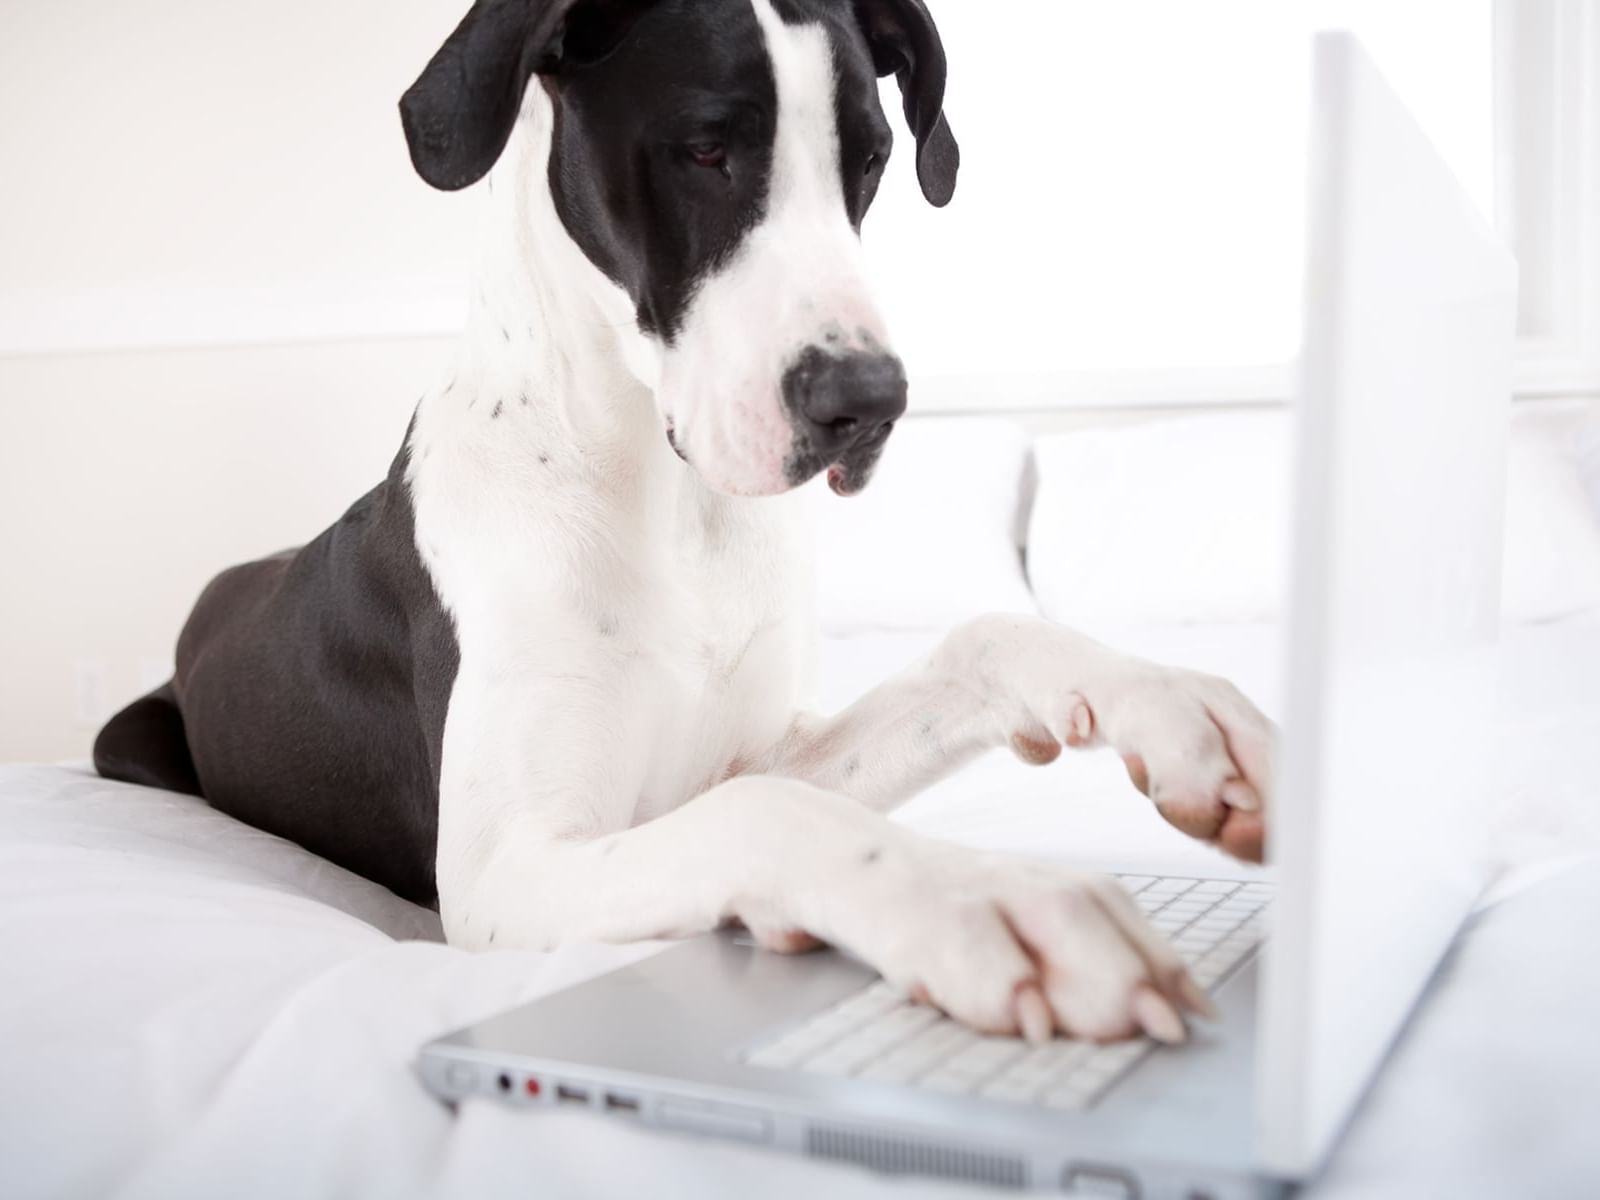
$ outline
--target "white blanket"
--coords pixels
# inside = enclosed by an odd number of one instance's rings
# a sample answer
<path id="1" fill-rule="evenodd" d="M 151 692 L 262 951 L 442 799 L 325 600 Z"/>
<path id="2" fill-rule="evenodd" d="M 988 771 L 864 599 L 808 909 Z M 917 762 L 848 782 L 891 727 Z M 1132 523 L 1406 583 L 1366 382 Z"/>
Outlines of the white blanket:
<path id="1" fill-rule="evenodd" d="M 836 1196 L 929 1195 L 933 1187 L 733 1147 L 694 1144 L 567 1112 L 514 1113 L 476 1102 L 454 1115 L 432 1101 L 409 1074 L 414 1050 L 427 1038 L 649 951 L 649 947 L 467 955 L 439 945 L 437 917 L 190 799 L 102 782 L 80 767 L 0 766 L 0 1196 L 109 1195 L 132 1197 L 468 1195 Z M 1584 866 L 1480 917 L 1314 1195 L 1564 1195 L 1600 1189 L 1600 1160 L 1581 1114 L 1600 1112 L 1600 1046 L 1591 1029 L 1600 972 L 1592 931 L 1600 912 L 1600 869 Z M 1600 633 L 1588 627 L 1521 631 L 1507 648 L 1506 857 L 1538 872 L 1600 846 L 1592 823 L 1600 745 Z M 905 820 L 974 843 L 1154 869 L 1202 869 L 1209 854 L 1167 830 L 1123 780 L 1113 756 L 1087 754 L 1042 771 L 994 758 L 910 805 Z M 1275 706 L 1275 635 L 1256 629 L 1129 634 L 1130 648 L 1225 671 Z M 827 644 L 827 699 L 838 704 L 926 648 L 928 638 L 877 635 Z"/>

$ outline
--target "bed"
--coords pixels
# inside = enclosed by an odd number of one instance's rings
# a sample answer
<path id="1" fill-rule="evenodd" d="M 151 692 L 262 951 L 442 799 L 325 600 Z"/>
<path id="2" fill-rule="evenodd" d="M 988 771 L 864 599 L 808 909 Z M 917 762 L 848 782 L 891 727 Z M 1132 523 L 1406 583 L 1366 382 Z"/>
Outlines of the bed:
<path id="1" fill-rule="evenodd" d="M 104 782 L 81 765 L 0 766 L 0 1023 L 0 1190 L 10 1197 L 97 1195 L 319 1197 L 498 1194 L 703 1196 L 925 1194 L 929 1186 L 717 1145 L 688 1143 L 561 1111 L 516 1114 L 473 1103 L 454 1116 L 426 1095 L 409 1073 L 413 1051 L 426 1038 L 651 950 L 651 946 L 469 955 L 440 945 L 437 916 L 186 797 Z M 1467 934 L 1315 1195 L 1564 1195 L 1574 1180 L 1600 1181 L 1600 1165 L 1578 1113 L 1600 1111 L 1600 1042 L 1592 1036 L 1591 1009 L 1600 978 L 1592 931 L 1600 913 L 1600 839 L 1585 821 L 1600 773 L 1600 697 L 1572 672 L 1574 662 L 1600 663 L 1600 625 L 1585 623 L 1513 631 L 1504 649 L 1504 893 Z M 924 830 L 973 844 L 1153 870 L 1203 869 L 1209 854 L 1169 831 L 1122 779 L 1115 757 L 1093 752 L 1038 770 L 995 755 L 916 800 L 899 817 Z M 1125 630 L 1119 645 L 1232 674 L 1273 707 L 1277 634 L 1270 626 Z M 824 644 L 824 693 L 836 704 L 929 648 L 931 633 L 883 633 L 831 638 Z"/>
<path id="2" fill-rule="evenodd" d="M 572 946 L 553 953 L 460 953 L 441 944 L 438 916 L 186 797 L 101 781 L 83 764 L 0 765 L 0 1195 L 7 1197 L 353 1197 L 444 1196 L 863 1197 L 979 1194 L 642 1131 L 613 1120 L 551 1109 L 531 1114 L 471 1101 L 453 1114 L 425 1094 L 410 1069 L 422 1041 L 657 948 Z M 1446 964 L 1312 1197 L 1600 1195 L 1600 1157 L 1589 1127 L 1600 1108 L 1600 1046 L 1592 1020 L 1600 973 L 1600 616 L 1569 611 L 1507 626 L 1501 657 L 1501 720 L 1461 736 L 1496 738 L 1500 765 L 1491 820 L 1500 882 Z M 1073 502 L 1052 492 L 1049 453 L 1036 504 L 1029 493 L 1035 449 L 1015 429 L 930 433 L 929 459 L 943 461 L 958 447 L 968 467 L 958 503 L 943 470 L 897 482 L 890 462 L 880 496 L 832 531 L 833 592 L 824 583 L 820 702 L 833 709 L 927 651 L 960 611 L 1034 608 L 1047 580 L 1117 570 L 1116 564 L 1046 563 L 1041 547 L 1085 542 L 1038 532 L 1039 513 Z M 1164 872 L 1204 871 L 1213 854 L 1168 829 L 1129 785 L 1114 754 L 1090 751 L 1041 769 L 993 755 L 913 801 L 896 818 L 942 838 L 1102 867 Z M 1222 592 L 1125 598 L 1116 609 L 1139 618 L 1113 627 L 1100 612 L 1070 614 L 1127 650 L 1232 676 L 1271 713 L 1278 707 L 1281 632 L 1261 598 L 1239 588 L 1239 547 L 1210 550 L 1231 565 Z M 894 525 L 892 571 L 865 538 L 877 514 Z M 897 516 L 912 505 L 941 536 L 911 545 Z M 1170 621 L 1157 602 L 1208 615 L 1203 624 Z M 1031 542 L 1031 578 L 1020 570 L 1019 544 Z"/>

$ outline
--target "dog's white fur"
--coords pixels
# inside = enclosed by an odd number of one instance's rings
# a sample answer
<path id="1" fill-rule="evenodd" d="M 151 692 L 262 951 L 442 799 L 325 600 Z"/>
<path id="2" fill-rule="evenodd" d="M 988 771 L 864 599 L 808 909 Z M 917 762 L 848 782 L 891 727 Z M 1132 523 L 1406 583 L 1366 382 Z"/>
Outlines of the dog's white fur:
<path id="1" fill-rule="evenodd" d="M 931 659 L 832 719 L 806 714 L 815 632 L 809 597 L 809 537 L 794 496 L 738 500 L 722 493 L 766 492 L 784 441 L 777 382 L 785 354 L 829 325 L 886 343 L 840 197 L 828 44 L 819 29 L 785 26 L 765 0 L 755 0 L 780 90 L 776 170 L 769 221 L 695 299 L 679 350 L 665 356 L 634 327 L 630 300 L 589 262 L 564 230 L 544 181 L 553 113 L 543 88 L 530 88 L 520 125 L 489 189 L 495 242 L 452 383 L 424 398 L 408 448 L 418 550 L 457 629 L 461 659 L 444 733 L 437 870 L 442 920 L 453 944 L 533 947 L 690 934 L 738 917 L 776 946 L 794 929 L 848 946 L 886 974 L 980 1028 L 1047 1033 L 1052 1024 L 1090 1036 L 1183 1035 L 1173 1003 L 1199 1006 L 1176 958 L 1113 884 L 940 846 L 887 821 L 880 813 L 984 750 L 1009 744 L 1036 760 L 1098 737 L 1145 760 L 1157 801 L 1206 808 L 1253 805 L 1218 721 L 1266 745 L 1267 726 L 1249 703 L 1220 681 L 1136 662 L 1044 621 L 988 617 L 954 633 Z M 674 419 L 698 471 L 679 462 L 663 437 L 663 417 Z"/>

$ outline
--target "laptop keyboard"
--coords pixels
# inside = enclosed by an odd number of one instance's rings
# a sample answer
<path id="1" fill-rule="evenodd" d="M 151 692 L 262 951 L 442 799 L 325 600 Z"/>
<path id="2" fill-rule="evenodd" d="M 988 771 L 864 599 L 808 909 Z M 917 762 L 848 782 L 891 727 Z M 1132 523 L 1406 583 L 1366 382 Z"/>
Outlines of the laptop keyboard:
<path id="1" fill-rule="evenodd" d="M 1035 1048 L 1019 1038 L 979 1035 L 928 1007 L 915 1004 L 882 980 L 744 1055 L 750 1065 L 843 1077 L 1066 1110 L 1081 1110 L 1090 1106 L 1157 1045 L 1148 1038 L 1105 1045 L 1062 1037 Z M 1129 875 L 1117 877 L 1155 928 L 1168 937 L 1201 987 L 1214 988 L 1259 946 L 1273 889 L 1268 884 Z"/>

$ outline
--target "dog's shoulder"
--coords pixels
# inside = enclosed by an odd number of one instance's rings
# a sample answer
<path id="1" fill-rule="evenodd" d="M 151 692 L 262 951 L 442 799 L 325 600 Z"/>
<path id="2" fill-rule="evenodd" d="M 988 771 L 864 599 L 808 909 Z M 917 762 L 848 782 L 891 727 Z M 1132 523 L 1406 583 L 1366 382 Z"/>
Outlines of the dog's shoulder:
<path id="1" fill-rule="evenodd" d="M 424 902 L 432 897 L 438 790 L 444 726 L 459 659 L 454 628 L 417 553 L 403 452 L 386 478 L 319 536 L 301 548 L 231 568 L 210 583 L 181 637 L 176 689 L 186 735 L 204 794 L 215 807 L 293 840 L 406 896 Z"/>

